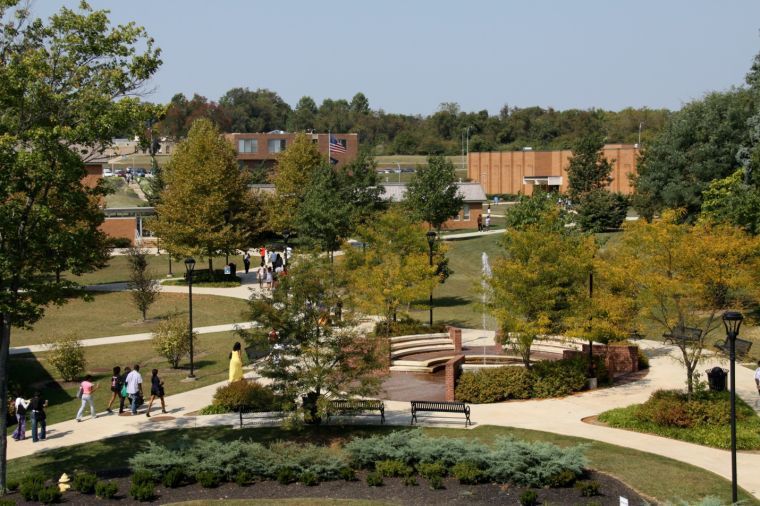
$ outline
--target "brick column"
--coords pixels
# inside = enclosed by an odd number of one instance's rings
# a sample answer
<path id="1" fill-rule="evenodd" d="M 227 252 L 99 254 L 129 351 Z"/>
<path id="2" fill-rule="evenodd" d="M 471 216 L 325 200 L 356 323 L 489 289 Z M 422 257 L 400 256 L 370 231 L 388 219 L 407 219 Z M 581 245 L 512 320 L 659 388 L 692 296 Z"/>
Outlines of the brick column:
<path id="1" fill-rule="evenodd" d="M 448 327 L 448 331 L 450 339 L 451 339 L 457 353 L 462 353 L 462 330 L 458 328 L 454 327 Z"/>
<path id="2" fill-rule="evenodd" d="M 455 393 L 456 383 L 461 372 L 461 368 L 465 359 L 464 355 L 457 355 L 457 356 L 448 361 L 445 365 L 445 401 L 451 402 L 455 401 Z"/>
<path id="3" fill-rule="evenodd" d="M 494 345 L 495 351 L 498 354 L 503 354 L 504 352 L 502 341 L 503 337 L 503 330 L 499 329 L 495 331 Z"/>

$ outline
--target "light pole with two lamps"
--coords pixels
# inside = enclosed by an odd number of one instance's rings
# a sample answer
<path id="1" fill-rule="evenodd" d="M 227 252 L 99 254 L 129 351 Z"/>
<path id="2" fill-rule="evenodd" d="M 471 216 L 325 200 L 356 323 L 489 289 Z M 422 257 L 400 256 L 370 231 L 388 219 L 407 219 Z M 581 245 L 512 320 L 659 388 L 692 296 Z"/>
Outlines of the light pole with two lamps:
<path id="1" fill-rule="evenodd" d="M 189 331 L 188 335 L 189 339 L 190 361 L 190 372 L 187 378 L 191 380 L 195 379 L 194 370 L 194 360 L 193 337 L 193 333 L 192 290 L 193 274 L 195 266 L 195 261 L 192 257 L 185 259 L 184 263 L 186 268 L 189 292 Z"/>
<path id="2" fill-rule="evenodd" d="M 437 235 L 435 231 L 430 230 L 426 233 L 426 237 L 429 247 L 429 265 L 432 269 L 433 263 L 433 249 L 436 239 Z M 433 288 L 431 284 L 429 299 L 429 324 L 432 328 L 433 322 Z"/>
<path id="3" fill-rule="evenodd" d="M 737 343 L 740 347 L 740 354 L 746 354 L 749 350 L 752 343 L 749 341 L 738 339 L 739 331 L 744 317 L 740 312 L 725 312 L 722 318 L 726 331 L 727 337 L 725 342 L 716 344 L 716 347 L 729 354 L 730 368 L 729 376 L 730 392 L 730 419 L 731 453 L 732 489 L 732 503 L 737 503 L 738 499 L 737 471 L 736 452 L 736 423 L 735 378 L 735 362 L 737 350 Z"/>

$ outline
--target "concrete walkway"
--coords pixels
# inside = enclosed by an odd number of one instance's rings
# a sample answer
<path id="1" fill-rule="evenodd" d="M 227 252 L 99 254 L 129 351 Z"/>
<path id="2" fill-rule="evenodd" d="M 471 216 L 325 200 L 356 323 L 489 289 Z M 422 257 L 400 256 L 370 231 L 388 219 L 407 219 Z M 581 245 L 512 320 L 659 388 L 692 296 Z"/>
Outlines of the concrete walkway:
<path id="1" fill-rule="evenodd" d="M 639 341 L 650 357 L 651 369 L 642 380 L 558 399 L 511 402 L 472 406 L 472 419 L 475 425 L 496 425 L 538 430 L 595 440 L 655 454 L 692 464 L 730 479 L 730 452 L 655 436 L 584 423 L 583 419 L 613 408 L 644 402 L 656 390 L 666 388 L 683 388 L 685 374 L 681 365 L 675 360 L 677 348 L 653 341 Z M 49 426 L 50 438 L 46 441 L 34 444 L 29 440 L 9 443 L 8 458 L 13 459 L 44 450 L 148 431 L 209 426 L 235 425 L 235 415 L 205 416 L 184 416 L 209 404 L 215 390 L 224 382 L 171 396 L 165 399 L 170 415 L 147 417 L 141 414 L 135 417 L 110 415 L 79 423 L 73 420 Z M 760 499 L 760 453 L 738 452 L 739 485 Z M 756 403 L 757 395 L 751 370 L 740 366 L 737 370 L 737 394 L 751 405 Z M 386 401 L 386 417 L 389 424 L 408 426 L 410 418 L 408 402 Z M 485 344 L 493 333 L 466 329 L 463 333 L 463 341 L 473 344 Z M 462 427 L 461 420 L 423 420 L 423 425 Z M 718 357 L 710 357 L 701 367 L 701 371 L 719 365 L 726 368 L 726 362 Z"/>
<path id="2" fill-rule="evenodd" d="M 462 233 L 442 234 L 441 239 L 445 241 L 450 240 L 454 240 L 472 238 L 490 235 L 503 234 L 505 231 L 504 227 L 499 229 L 492 229 L 487 231 L 481 232 L 470 232 Z"/>

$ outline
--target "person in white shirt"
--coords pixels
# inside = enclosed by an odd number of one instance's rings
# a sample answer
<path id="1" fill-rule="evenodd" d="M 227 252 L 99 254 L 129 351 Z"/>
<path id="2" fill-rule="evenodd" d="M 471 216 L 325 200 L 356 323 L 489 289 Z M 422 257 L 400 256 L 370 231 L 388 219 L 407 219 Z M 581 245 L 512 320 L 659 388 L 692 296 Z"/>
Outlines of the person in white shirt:
<path id="1" fill-rule="evenodd" d="M 760 362 L 759 360 L 757 364 L 758 366 L 755 372 L 754 377 L 759 396 L 760 394 Z"/>
<path id="2" fill-rule="evenodd" d="M 137 415 L 137 408 L 139 400 L 142 396 L 142 377 L 139 371 L 140 367 L 137 363 L 131 372 L 127 376 L 125 381 L 126 385 L 127 393 L 131 401 L 131 411 L 132 415 Z"/>
<path id="3" fill-rule="evenodd" d="M 12 435 L 13 439 L 18 440 L 24 440 L 25 438 L 26 426 L 25 428 L 26 420 L 26 412 L 29 406 L 30 400 L 24 399 L 19 393 L 15 401 L 16 416 L 18 424 L 16 429 Z"/>

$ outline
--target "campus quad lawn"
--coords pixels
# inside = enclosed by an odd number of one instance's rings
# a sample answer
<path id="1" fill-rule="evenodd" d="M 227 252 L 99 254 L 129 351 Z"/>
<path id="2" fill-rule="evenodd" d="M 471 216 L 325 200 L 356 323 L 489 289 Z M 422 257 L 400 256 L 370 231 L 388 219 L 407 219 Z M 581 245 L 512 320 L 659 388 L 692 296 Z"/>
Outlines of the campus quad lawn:
<path id="1" fill-rule="evenodd" d="M 212 438 L 226 441 L 240 439 L 248 439 L 265 443 L 283 440 L 330 445 L 343 442 L 354 437 L 365 437 L 375 433 L 391 430 L 409 430 L 390 427 L 370 426 L 320 426 L 306 427 L 300 431 L 288 431 L 281 428 L 256 428 L 236 429 L 221 427 L 163 431 L 108 439 L 69 447 L 50 450 L 39 454 L 9 461 L 8 468 L 8 480 L 17 479 L 32 471 L 42 472 L 47 476 L 59 476 L 63 472 L 70 473 L 75 470 L 106 471 L 126 468 L 128 459 L 148 441 L 175 447 L 185 444 L 190 439 Z M 584 444 L 591 468 L 611 475 L 639 492 L 660 502 L 685 500 L 693 503 L 707 496 L 718 496 L 726 505 L 730 500 L 730 482 L 714 474 L 691 465 L 647 453 L 585 439 L 528 430 L 490 426 L 480 426 L 473 430 L 453 429 L 424 429 L 429 435 L 466 438 L 477 438 L 489 444 L 498 436 L 512 436 L 519 439 L 550 442 L 562 446 Z M 740 490 L 740 500 L 749 505 L 760 505 L 758 501 L 745 492 Z"/>
<path id="2" fill-rule="evenodd" d="M 65 305 L 48 307 L 44 317 L 34 325 L 32 330 L 13 328 L 11 334 L 11 346 L 16 347 L 25 345 L 49 343 L 62 336 L 73 335 L 80 339 L 143 333 L 153 331 L 161 320 L 176 312 L 187 319 L 188 299 L 187 294 L 175 293 L 160 293 L 157 302 L 148 309 L 148 321 L 142 322 L 140 313 L 134 306 L 129 292 L 91 292 L 93 299 L 90 303 L 79 299 L 72 299 Z M 243 312 L 247 306 L 246 300 L 236 298 L 198 294 L 193 293 L 193 322 L 195 327 L 247 321 Z"/>
<path id="3" fill-rule="evenodd" d="M 129 281 L 130 273 L 127 255 L 114 255 L 109 259 L 108 264 L 105 268 L 80 276 L 76 276 L 69 272 L 64 273 L 62 277 L 83 285 L 91 285 L 124 282 Z M 169 274 L 169 256 L 165 254 L 159 255 L 148 254 L 147 258 L 148 262 L 148 271 L 154 276 L 159 279 L 163 278 Z M 172 263 L 172 272 L 174 277 L 182 277 L 186 270 L 183 261 L 174 259 Z M 225 256 L 213 258 L 213 265 L 215 269 L 223 268 Z M 208 260 L 196 258 L 196 269 L 203 269 L 208 268 Z M 242 256 L 229 256 L 230 262 L 234 262 L 240 269 L 243 265 Z"/>
<path id="4" fill-rule="evenodd" d="M 227 380 L 229 368 L 229 354 L 235 341 L 240 340 L 231 332 L 200 334 L 194 355 L 194 364 L 197 382 L 182 382 L 188 375 L 189 363 L 187 358 L 182 361 L 179 369 L 172 369 L 164 358 L 157 356 L 150 341 L 89 347 L 84 348 L 87 361 L 87 370 L 99 385 L 93 395 L 97 413 L 104 412 L 111 397 L 110 382 L 113 367 L 117 365 L 122 367 L 140 364 L 146 404 L 149 400 L 151 369 L 156 368 L 165 383 L 165 391 L 167 396 Z M 33 388 L 41 388 L 42 397 L 49 400 L 50 405 L 47 411 L 48 425 L 74 418 L 81 402 L 77 397 L 78 383 L 61 383 L 57 370 L 46 360 L 47 352 L 9 357 L 9 378 L 12 385 L 21 385 L 25 396 L 30 396 Z M 160 403 L 154 401 L 153 412 L 160 412 Z M 83 418 L 90 417 L 88 405 Z M 118 398 L 112 409 L 118 411 Z M 166 410 L 171 410 L 174 406 L 168 405 Z"/>

